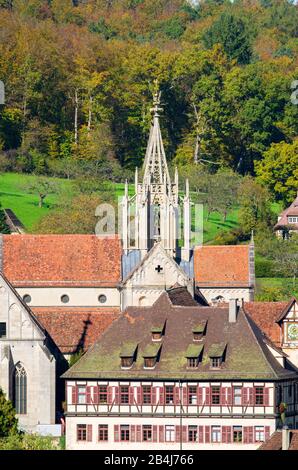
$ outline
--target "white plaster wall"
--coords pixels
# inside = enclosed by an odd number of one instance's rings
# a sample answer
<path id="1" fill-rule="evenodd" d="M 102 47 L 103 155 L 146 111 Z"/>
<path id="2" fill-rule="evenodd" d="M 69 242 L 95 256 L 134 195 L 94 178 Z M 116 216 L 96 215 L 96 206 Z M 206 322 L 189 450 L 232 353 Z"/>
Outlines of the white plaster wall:
<path id="1" fill-rule="evenodd" d="M 69 307 L 120 307 L 120 292 L 115 288 L 101 288 L 97 287 L 91 288 L 78 287 L 74 288 L 68 287 L 63 288 L 51 287 L 45 286 L 47 287 L 40 287 L 16 288 L 19 294 L 23 299 L 23 296 L 28 294 L 31 296 L 32 300 L 29 305 L 31 307 L 54 307 L 58 306 Z M 107 299 L 106 303 L 100 303 L 98 299 L 99 295 L 105 295 Z M 63 303 L 60 297 L 64 295 L 68 295 L 70 300 L 68 303 Z"/>
<path id="2" fill-rule="evenodd" d="M 199 285 L 200 290 L 208 302 L 211 303 L 211 300 L 219 296 L 223 296 L 226 303 L 231 299 L 237 298 L 240 299 L 244 299 L 245 303 L 253 300 L 253 291 L 249 287 L 245 288 L 219 288 L 221 287 L 215 288 L 210 288 L 202 287 L 201 289 Z"/>
<path id="3" fill-rule="evenodd" d="M 155 418 L 147 418 L 142 416 L 141 418 L 137 417 L 66 417 L 66 449 L 71 450 L 97 450 L 101 449 L 108 450 L 168 450 L 170 451 L 175 450 L 256 450 L 260 445 L 260 443 L 254 444 L 229 444 L 215 443 L 211 444 L 187 443 L 182 443 L 182 449 L 180 443 L 172 442 L 114 442 L 114 425 L 169 425 L 182 426 L 195 425 L 210 426 L 214 425 L 223 426 L 270 426 L 270 435 L 275 431 L 275 419 L 249 419 L 191 418 L 184 418 L 181 423 L 180 418 L 171 418 L 167 417 Z M 77 424 L 90 424 L 93 426 L 92 433 L 92 442 L 77 442 L 76 437 L 76 428 Z M 98 442 L 98 424 L 105 424 L 109 426 L 108 433 L 109 442 Z"/>

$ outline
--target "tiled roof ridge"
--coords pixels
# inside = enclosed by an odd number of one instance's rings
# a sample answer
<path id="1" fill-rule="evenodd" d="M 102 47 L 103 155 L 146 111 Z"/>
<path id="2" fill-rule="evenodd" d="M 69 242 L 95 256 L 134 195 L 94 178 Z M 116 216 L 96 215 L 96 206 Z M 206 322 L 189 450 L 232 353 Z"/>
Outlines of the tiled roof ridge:
<path id="1" fill-rule="evenodd" d="M 276 323 L 278 323 L 283 319 L 295 302 L 297 303 L 297 300 L 295 296 L 293 296 L 279 316 L 276 320 Z"/>

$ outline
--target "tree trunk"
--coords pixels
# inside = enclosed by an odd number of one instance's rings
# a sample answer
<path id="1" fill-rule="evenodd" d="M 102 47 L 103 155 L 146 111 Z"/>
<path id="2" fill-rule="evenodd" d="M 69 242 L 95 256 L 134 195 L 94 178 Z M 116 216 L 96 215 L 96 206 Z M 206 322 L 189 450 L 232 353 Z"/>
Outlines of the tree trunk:
<path id="1" fill-rule="evenodd" d="M 88 124 L 87 128 L 89 134 L 91 130 L 92 120 L 92 110 L 93 98 L 94 97 L 90 96 L 89 101 L 89 105 L 88 120 Z"/>
<path id="2" fill-rule="evenodd" d="M 78 91 L 76 88 L 75 93 L 75 118 L 74 122 L 75 136 L 75 143 L 77 146 L 78 142 L 78 112 L 79 100 L 78 95 Z"/>
<path id="3" fill-rule="evenodd" d="M 42 208 L 43 206 L 44 200 L 46 196 L 47 195 L 41 194 L 39 194 L 39 208 Z"/>

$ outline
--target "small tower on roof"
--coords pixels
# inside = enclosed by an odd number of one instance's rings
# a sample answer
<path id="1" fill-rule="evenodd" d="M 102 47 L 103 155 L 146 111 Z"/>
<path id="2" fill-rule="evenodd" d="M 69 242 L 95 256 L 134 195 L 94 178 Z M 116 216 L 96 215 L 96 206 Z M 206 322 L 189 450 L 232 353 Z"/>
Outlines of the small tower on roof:
<path id="1" fill-rule="evenodd" d="M 138 182 L 138 173 L 136 169 L 135 182 L 135 195 L 128 199 L 127 192 L 123 199 L 123 247 L 126 255 L 132 250 L 138 250 L 142 259 L 155 243 L 160 243 L 167 252 L 176 259 L 178 255 L 179 223 L 179 176 L 176 168 L 174 182 L 171 181 L 162 138 L 159 120 L 161 111 L 161 93 L 158 87 L 158 83 L 156 80 L 153 97 L 152 120 L 148 143 L 144 161 L 144 174 L 142 183 Z M 184 219 L 184 246 L 181 251 L 182 257 L 185 261 L 189 261 L 190 255 L 190 202 L 188 193 L 183 200 L 184 208 L 183 213 Z M 134 228 L 129 231 L 125 228 L 132 205 L 134 205 Z"/>

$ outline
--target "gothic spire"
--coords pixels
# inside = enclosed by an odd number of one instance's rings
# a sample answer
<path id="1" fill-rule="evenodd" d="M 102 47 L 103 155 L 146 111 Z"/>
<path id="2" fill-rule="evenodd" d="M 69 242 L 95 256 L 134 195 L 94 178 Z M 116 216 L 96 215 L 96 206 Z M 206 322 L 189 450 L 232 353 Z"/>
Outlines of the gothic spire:
<path id="1" fill-rule="evenodd" d="M 161 93 L 159 90 L 157 79 L 155 82 L 155 89 L 153 97 L 153 106 L 151 110 L 153 117 L 152 123 L 144 164 L 144 178 L 143 183 L 146 185 L 150 184 L 155 185 L 161 185 L 166 184 L 166 185 L 170 191 L 171 186 L 171 182 L 167 165 L 165 153 L 163 144 L 159 122 L 159 112 L 163 110 L 160 106 Z"/>

